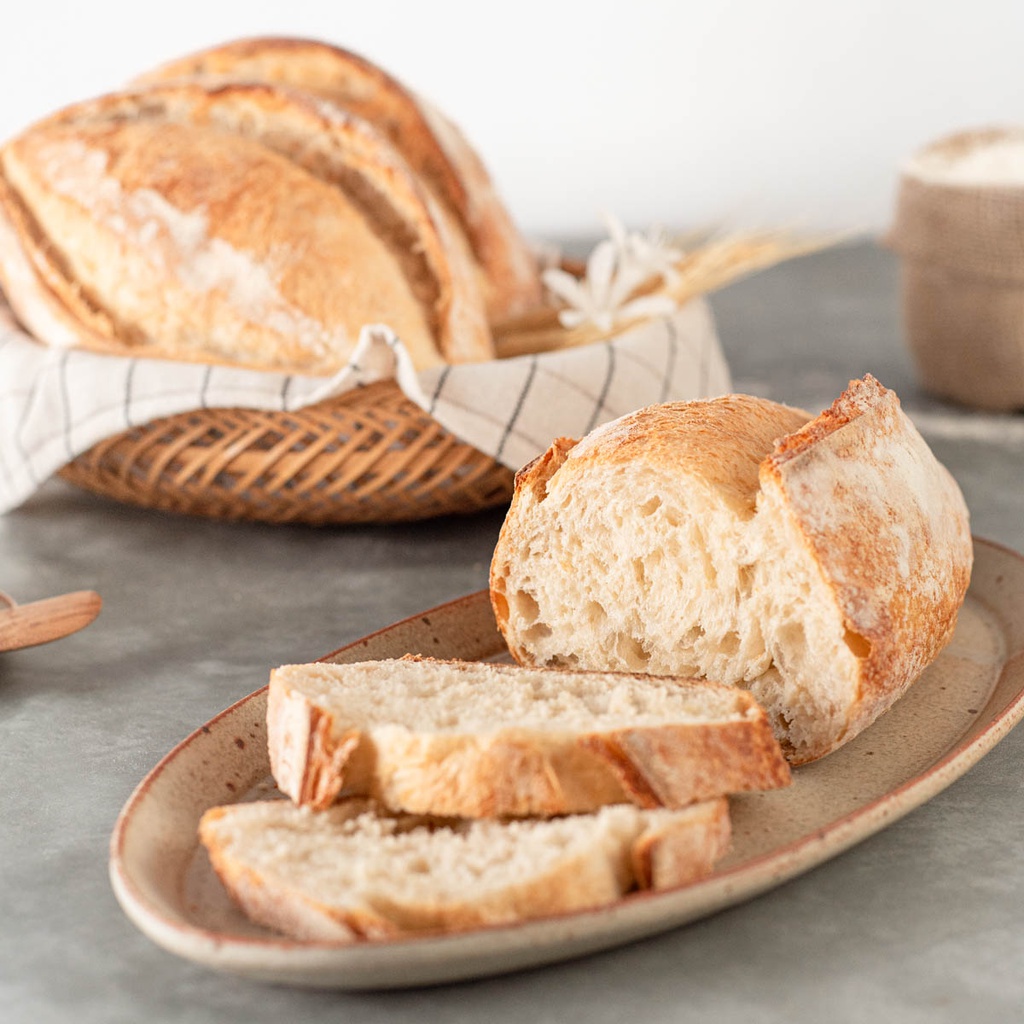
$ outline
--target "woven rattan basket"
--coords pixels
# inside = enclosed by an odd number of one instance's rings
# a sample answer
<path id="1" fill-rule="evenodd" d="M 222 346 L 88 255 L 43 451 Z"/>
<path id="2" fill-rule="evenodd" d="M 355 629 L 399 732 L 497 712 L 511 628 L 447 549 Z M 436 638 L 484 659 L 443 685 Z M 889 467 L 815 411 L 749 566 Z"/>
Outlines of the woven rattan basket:
<path id="1" fill-rule="evenodd" d="M 280 523 L 340 524 L 409 521 L 450 514 L 466 514 L 509 503 L 514 483 L 513 471 L 454 435 L 412 400 L 391 379 L 357 387 L 331 399 L 290 412 L 244 408 L 200 408 L 175 414 L 110 436 L 74 458 L 59 473 L 74 485 L 119 501 L 176 513 Z M 694 248 L 679 265 L 680 279 L 672 295 L 678 308 L 741 275 L 817 246 L 789 243 L 770 237 L 726 239 Z M 496 339 L 500 362 L 507 357 L 572 350 L 609 367 L 609 339 L 600 331 L 585 326 L 563 331 L 552 309 L 544 309 Z M 702 326 L 698 315 L 696 328 L 709 346 L 698 363 L 706 372 L 711 351 L 718 352 L 713 327 Z M 650 320 L 652 338 L 665 339 L 665 329 L 658 319 Z M 582 264 L 563 260 L 563 268 L 575 276 L 585 273 Z M 698 375 L 700 395 L 706 394 L 706 373 Z M 574 381 L 566 382 L 569 392 L 580 390 Z"/>
<path id="2" fill-rule="evenodd" d="M 103 440 L 65 466 L 60 475 L 74 485 L 123 502 L 179 513 L 229 519 L 325 524 L 407 521 L 455 513 L 468 513 L 507 503 L 512 493 L 513 472 L 453 436 L 403 394 L 396 383 L 384 380 L 294 412 L 227 408 L 198 410 L 164 418 Z"/>

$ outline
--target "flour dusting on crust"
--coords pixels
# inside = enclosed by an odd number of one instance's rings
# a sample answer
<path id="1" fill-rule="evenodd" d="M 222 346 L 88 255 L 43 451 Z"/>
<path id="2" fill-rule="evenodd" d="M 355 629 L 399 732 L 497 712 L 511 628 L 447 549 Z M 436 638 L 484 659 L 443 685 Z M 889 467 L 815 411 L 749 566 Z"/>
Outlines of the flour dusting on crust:
<path id="1" fill-rule="evenodd" d="M 217 291 L 240 318 L 261 324 L 296 341 L 319 358 L 351 347 L 345 332 L 341 328 L 329 329 L 286 300 L 275 283 L 282 270 L 299 255 L 292 247 L 278 243 L 265 258 L 259 260 L 210 233 L 209 219 L 204 209 L 181 210 L 152 188 L 140 188 L 126 194 L 120 182 L 107 173 L 108 155 L 78 139 L 41 140 L 38 151 L 42 177 L 56 193 L 86 208 L 98 223 L 104 224 L 162 273 L 175 276 L 184 288 L 200 296 Z"/>

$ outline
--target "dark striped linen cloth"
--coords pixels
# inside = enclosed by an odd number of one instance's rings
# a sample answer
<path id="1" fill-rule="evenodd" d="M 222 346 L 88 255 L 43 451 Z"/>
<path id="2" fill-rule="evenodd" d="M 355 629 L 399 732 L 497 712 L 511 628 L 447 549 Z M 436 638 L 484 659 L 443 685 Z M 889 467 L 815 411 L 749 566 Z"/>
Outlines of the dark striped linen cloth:
<path id="1" fill-rule="evenodd" d="M 350 362 L 330 380 L 194 363 L 112 356 L 40 345 L 24 334 L 0 302 L 0 513 L 15 508 L 66 463 L 106 437 L 161 417 L 200 408 L 239 407 L 290 411 L 381 379 L 395 378 L 405 394 L 456 436 L 515 470 L 542 452 L 556 436 L 580 437 L 602 423 L 651 403 L 716 396 L 730 391 L 730 377 L 707 303 L 698 299 L 671 314 L 641 323 L 604 342 L 529 356 L 416 371 L 400 339 L 384 325 L 365 327 Z"/>

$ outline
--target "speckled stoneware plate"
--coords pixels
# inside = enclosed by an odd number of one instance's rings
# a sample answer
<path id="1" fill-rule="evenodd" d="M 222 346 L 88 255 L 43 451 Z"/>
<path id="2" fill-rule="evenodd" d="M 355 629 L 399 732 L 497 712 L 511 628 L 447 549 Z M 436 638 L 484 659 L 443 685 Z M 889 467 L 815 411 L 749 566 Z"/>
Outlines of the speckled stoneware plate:
<path id="1" fill-rule="evenodd" d="M 711 878 L 676 890 L 632 895 L 607 908 L 451 936 L 342 945 L 290 941 L 247 922 L 226 898 L 195 838 L 198 820 L 208 807 L 272 791 L 265 741 L 266 689 L 256 692 L 214 718 L 169 753 L 141 783 L 121 813 L 112 838 L 110 870 L 114 889 L 126 913 L 149 937 L 173 953 L 218 969 L 266 981 L 347 989 L 397 987 L 470 978 L 566 959 L 674 928 L 765 891 L 835 855 L 901 817 L 949 785 L 994 746 L 1024 714 L 1024 557 L 978 540 L 972 586 L 953 642 L 900 702 L 854 741 L 820 762 L 797 769 L 791 788 L 732 799 L 734 838 L 730 854 Z M 340 662 L 400 656 L 408 652 L 469 659 L 495 659 L 504 654 L 485 593 L 477 593 L 392 626 L 344 648 L 325 659 Z"/>

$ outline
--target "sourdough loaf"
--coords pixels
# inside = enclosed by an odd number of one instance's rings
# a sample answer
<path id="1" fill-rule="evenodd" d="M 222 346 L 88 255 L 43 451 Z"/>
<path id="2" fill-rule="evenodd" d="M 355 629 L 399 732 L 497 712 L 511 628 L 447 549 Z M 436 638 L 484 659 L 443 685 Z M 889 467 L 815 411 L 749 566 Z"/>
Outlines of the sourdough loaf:
<path id="1" fill-rule="evenodd" d="M 217 874 L 232 897 L 251 919 L 300 940 L 343 942 L 468 929 L 593 908 L 612 902 L 634 887 L 660 889 L 687 884 L 707 874 L 727 849 L 730 829 L 725 799 L 678 810 L 642 810 L 627 805 L 604 808 L 597 814 L 515 822 L 430 820 L 407 815 L 390 815 L 361 800 L 348 800 L 323 812 L 311 813 L 280 800 L 213 808 L 202 817 L 199 834 Z"/>
<path id="2" fill-rule="evenodd" d="M 463 228 L 482 269 L 490 316 L 494 321 L 519 314 L 541 303 L 542 293 L 537 262 L 497 194 L 482 161 L 455 125 L 442 113 L 381 68 L 352 52 L 318 41 L 289 38 L 257 38 L 239 40 L 175 60 L 141 77 L 138 81 L 148 83 L 192 77 L 210 81 L 257 81 L 283 83 L 312 93 L 371 122 L 383 132 Z"/>
<path id="3" fill-rule="evenodd" d="M 491 594 L 497 621 L 515 658 L 525 664 L 702 676 L 747 689 L 762 703 L 792 764 L 820 758 L 858 734 L 902 694 L 951 638 L 969 580 L 972 558 L 967 509 L 958 487 L 901 410 L 897 397 L 869 376 L 858 380 L 820 417 L 748 395 L 654 406 L 602 426 L 578 443 L 562 439 L 518 474 L 514 496 L 491 566 Z"/>
<path id="4" fill-rule="evenodd" d="M 338 665 L 287 665 L 272 672 L 268 700 L 268 742 L 272 772 L 280 789 L 300 805 L 327 808 L 340 794 L 370 796 L 393 810 L 461 817 L 549 816 L 590 811 L 608 804 L 630 802 L 645 808 L 678 807 L 730 793 L 787 785 L 790 772 L 762 710 L 747 693 L 727 687 L 640 675 L 533 670 L 504 665 L 411 658 Z"/>
<path id="5" fill-rule="evenodd" d="M 18 316 L 44 342 L 163 357 L 226 362 L 287 371 L 331 374 L 346 362 L 365 323 L 387 322 L 405 342 L 419 367 L 492 355 L 485 305 L 473 258 L 460 230 L 385 137 L 364 122 L 296 91 L 270 85 L 227 85 L 215 89 L 184 83 L 105 97 L 60 111 L 8 143 L 0 153 L 0 282 Z"/>

